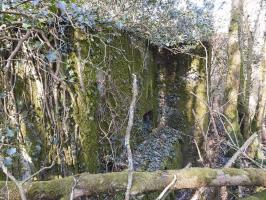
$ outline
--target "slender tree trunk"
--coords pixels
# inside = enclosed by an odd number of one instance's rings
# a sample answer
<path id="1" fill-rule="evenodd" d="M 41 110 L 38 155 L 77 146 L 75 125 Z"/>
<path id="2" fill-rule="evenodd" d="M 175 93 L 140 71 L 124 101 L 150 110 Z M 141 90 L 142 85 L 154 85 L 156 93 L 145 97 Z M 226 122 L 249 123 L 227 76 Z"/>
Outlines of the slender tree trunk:
<path id="1" fill-rule="evenodd" d="M 228 70 L 226 88 L 227 92 L 226 101 L 224 112 L 228 122 L 226 128 L 232 139 L 237 145 L 242 137 L 240 131 L 238 111 L 238 103 L 240 91 L 240 73 L 242 65 L 241 60 L 241 55 L 239 42 L 238 37 L 239 31 L 240 13 L 241 15 L 240 9 L 242 6 L 242 0 L 233 0 L 232 3 L 231 19 L 229 33 L 228 56 Z"/>
<path id="2" fill-rule="evenodd" d="M 266 87 L 265 83 L 266 79 L 266 40 L 264 37 L 264 42 L 263 55 L 260 64 L 260 71 L 261 75 L 260 80 L 261 78 L 259 89 L 259 96 L 257 108 L 255 117 L 254 118 L 253 123 L 256 128 L 256 129 L 260 130 L 261 136 L 261 142 L 265 147 L 266 141 L 266 123 L 265 119 L 266 97 Z M 254 147 L 253 148 L 253 152 L 257 152 L 258 150 L 258 148 Z"/>
<path id="3" fill-rule="evenodd" d="M 266 77 L 266 41 L 265 39 L 264 44 L 263 55 L 260 64 L 260 80 L 259 82 L 258 103 L 255 116 L 253 121 L 255 127 L 256 125 L 257 129 L 262 129 L 264 123 L 265 115 L 266 97 L 266 83 L 265 85 Z"/>

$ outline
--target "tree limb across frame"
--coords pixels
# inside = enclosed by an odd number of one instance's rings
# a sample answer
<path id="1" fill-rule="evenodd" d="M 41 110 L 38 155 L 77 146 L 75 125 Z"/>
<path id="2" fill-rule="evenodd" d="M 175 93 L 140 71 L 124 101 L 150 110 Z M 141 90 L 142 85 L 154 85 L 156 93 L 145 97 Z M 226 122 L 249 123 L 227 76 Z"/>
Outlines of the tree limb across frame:
<path id="1" fill-rule="evenodd" d="M 186 188 L 213 187 L 228 186 L 262 186 L 266 187 L 266 170 L 262 169 L 250 168 L 243 169 L 229 168 L 216 169 L 206 168 L 186 168 L 179 170 L 173 170 L 149 172 L 133 172 L 133 184 L 131 190 L 132 195 L 156 191 L 162 191 L 172 181 L 174 176 L 176 176 L 176 181 L 172 188 L 175 190 Z M 122 172 L 118 172 L 99 174 L 93 174 L 85 173 L 75 176 L 70 176 L 65 178 L 48 181 L 35 181 L 23 189 L 25 189 L 28 200 L 45 199 L 69 199 L 71 193 L 74 199 L 83 196 L 90 196 L 104 193 L 126 191 L 128 174 L 127 170 Z M 8 185 L 9 191 L 9 200 L 15 200 L 20 199 L 19 192 L 14 183 L 9 181 Z M 77 177 L 79 180 L 73 191 L 72 190 L 73 183 Z M 6 186 L 6 181 L 1 181 L 0 186 L 1 188 Z"/>

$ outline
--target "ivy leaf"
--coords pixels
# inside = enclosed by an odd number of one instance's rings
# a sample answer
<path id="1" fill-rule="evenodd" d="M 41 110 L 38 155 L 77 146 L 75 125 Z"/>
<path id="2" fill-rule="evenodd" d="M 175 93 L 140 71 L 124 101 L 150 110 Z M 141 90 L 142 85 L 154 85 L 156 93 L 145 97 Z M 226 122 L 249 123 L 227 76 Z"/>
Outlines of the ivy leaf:
<path id="1" fill-rule="evenodd" d="M 35 147 L 36 149 L 36 151 L 40 152 L 41 151 L 41 147 L 38 143 Z"/>
<path id="2" fill-rule="evenodd" d="M 58 142 L 58 138 L 54 137 L 52 143 L 54 144 L 58 144 L 59 140 Z"/>
<path id="3" fill-rule="evenodd" d="M 1 7 L 2 11 L 8 10 L 10 6 L 7 4 L 3 3 L 3 5 L 1 2 L 2 9 Z"/>
<path id="4" fill-rule="evenodd" d="M 49 12 L 46 10 L 41 10 L 39 14 L 42 16 L 47 17 Z M 41 20 L 40 18 L 39 21 Z"/>
<path id="5" fill-rule="evenodd" d="M 63 1 L 58 1 L 57 4 L 57 8 L 59 8 L 63 14 L 66 10 L 66 3 Z"/>
<path id="6" fill-rule="evenodd" d="M 11 138 L 14 137 L 14 131 L 12 129 L 8 128 L 7 128 L 6 132 L 7 130 L 6 135 L 6 136 Z"/>
<path id="7" fill-rule="evenodd" d="M 121 30 L 123 27 L 123 23 L 121 21 L 117 21 L 119 22 L 115 22 L 117 23 L 115 24 L 117 28 Z"/>
<path id="8" fill-rule="evenodd" d="M 55 51 L 49 51 L 47 55 L 46 54 L 46 58 L 47 58 L 49 62 L 53 62 L 57 60 L 57 52 Z"/>
<path id="9" fill-rule="evenodd" d="M 68 82 L 73 83 L 75 83 L 76 78 L 74 77 L 72 77 L 68 79 Z"/>
<path id="10" fill-rule="evenodd" d="M 74 76 L 75 74 L 75 72 L 71 69 L 70 71 L 69 69 L 69 74 L 70 76 Z"/>
<path id="11" fill-rule="evenodd" d="M 5 157 L 3 162 L 5 166 L 9 166 L 12 165 L 12 161 L 13 162 L 11 157 Z"/>
<path id="12" fill-rule="evenodd" d="M 27 29 L 31 27 L 31 24 L 25 23 L 23 23 L 22 26 L 23 28 Z"/>
<path id="13" fill-rule="evenodd" d="M 8 149 L 7 148 L 6 153 L 10 156 L 14 155 L 17 151 L 16 148 L 12 147 Z"/>
<path id="14" fill-rule="evenodd" d="M 72 3 L 71 4 L 71 8 L 74 10 L 72 11 L 79 12 L 82 10 L 76 5 L 78 4 Z"/>
<path id="15" fill-rule="evenodd" d="M 39 0 L 32 0 L 31 2 L 34 6 L 39 5 L 37 4 L 41 1 Z"/>
<path id="16" fill-rule="evenodd" d="M 106 43 L 110 44 L 112 42 L 112 38 L 108 38 L 106 41 Z"/>
<path id="17" fill-rule="evenodd" d="M 6 93 L 4 92 L 0 92 L 0 99 L 3 98 L 7 97 L 6 96 Z"/>

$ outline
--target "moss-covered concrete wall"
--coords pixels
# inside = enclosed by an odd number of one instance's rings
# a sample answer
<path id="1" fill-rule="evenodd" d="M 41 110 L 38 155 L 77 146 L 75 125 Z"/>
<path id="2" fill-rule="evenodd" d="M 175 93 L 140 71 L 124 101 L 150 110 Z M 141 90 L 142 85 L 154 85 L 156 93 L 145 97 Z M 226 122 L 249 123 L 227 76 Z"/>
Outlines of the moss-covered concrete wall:
<path id="1" fill-rule="evenodd" d="M 86 34 L 76 31 L 74 34 L 76 49 L 80 52 L 72 54 L 71 59 L 76 60 L 74 66 L 79 66 L 83 72 L 81 72 L 77 68 L 75 72 L 80 84 L 76 86 L 76 90 L 78 105 L 75 109 L 76 111 L 75 120 L 76 124 L 81 124 L 80 128 L 81 134 L 81 154 L 86 159 L 77 161 L 86 166 L 93 165 L 95 169 L 99 169 L 99 164 L 102 163 L 101 169 L 106 165 L 113 164 L 116 154 L 121 153 L 121 142 L 125 134 L 128 110 L 132 94 L 132 73 L 136 74 L 138 79 L 139 93 L 135 119 L 141 121 L 145 113 L 151 111 L 156 115 L 157 111 L 156 92 L 156 65 L 154 65 L 153 60 L 148 47 L 145 41 L 131 37 L 128 33 L 121 32 L 109 33 L 106 37 L 106 32 L 100 33 L 93 35 Z M 133 134 L 133 141 L 138 139 L 137 134 Z M 154 116 L 153 121 L 153 126 L 156 127 L 156 119 Z M 85 86 L 85 96 L 81 89 Z M 89 114 L 88 121 L 83 117 Z"/>
<path id="2" fill-rule="evenodd" d="M 19 64 L 16 69 L 17 81 L 14 86 L 16 97 L 16 105 L 20 110 L 20 120 L 19 129 L 23 136 L 20 144 L 25 148 L 32 161 L 31 167 L 33 172 L 54 162 L 54 167 L 39 174 L 39 179 L 49 179 L 49 175 L 59 175 L 64 176 L 85 171 L 95 172 L 119 170 L 120 166 L 116 163 L 116 159 L 123 151 L 123 140 L 127 123 L 128 110 L 132 94 L 132 73 L 137 74 L 139 94 L 135 114 L 135 121 L 131 141 L 133 149 L 148 138 L 152 131 L 159 125 L 162 114 L 166 116 L 166 126 L 170 127 L 186 134 L 184 141 L 189 141 L 192 135 L 200 135 L 198 129 L 194 126 L 196 118 L 201 119 L 200 128 L 205 129 L 205 116 L 206 108 L 191 92 L 204 99 L 206 95 L 204 62 L 184 54 L 174 55 L 167 51 L 160 52 L 145 40 L 135 37 L 128 33 L 107 28 L 96 31 L 86 33 L 79 30 L 70 31 L 69 36 L 70 50 L 66 53 L 58 55 L 56 60 L 46 60 L 47 64 L 44 69 L 39 67 L 39 63 L 35 60 Z M 164 168 L 181 168 L 183 161 L 181 146 L 182 141 L 178 140 L 174 146 L 176 157 L 165 160 Z M 187 153 L 188 145 L 183 145 L 183 153 Z M 191 115 L 192 110 L 195 110 L 196 116 Z M 190 75 L 194 73 L 196 80 Z M 159 96 L 161 91 L 165 96 Z M 160 101 L 165 102 L 164 106 Z M 159 79 L 162 74 L 163 79 Z"/>
<path id="3" fill-rule="evenodd" d="M 192 55 L 182 54 L 183 53 L 175 54 L 165 50 L 160 52 L 154 50 L 154 57 L 158 66 L 161 76 L 165 77 L 162 81 L 158 80 L 160 84 L 159 88 L 164 87 L 165 105 L 165 109 L 167 121 L 166 125 L 183 132 L 183 144 L 182 149 L 184 157 L 183 163 L 184 165 L 189 162 L 194 162 L 197 155 L 195 147 L 192 138 L 195 138 L 199 146 L 202 144 L 203 136 L 207 129 L 209 118 L 207 103 L 207 82 L 206 80 L 207 76 L 205 59 L 204 49 L 202 47 L 198 47 L 193 51 Z"/>
<path id="4" fill-rule="evenodd" d="M 70 36 L 71 50 L 66 54 L 59 55 L 61 60 L 48 60 L 46 68 L 41 69 L 36 61 L 23 62 L 18 65 L 15 71 L 17 78 L 13 88 L 16 95 L 16 105 L 20 108 L 21 122 L 18 128 L 23 135 L 21 145 L 25 147 L 32 160 L 32 172 L 50 164 L 55 160 L 55 166 L 51 169 L 40 174 L 40 178 L 47 179 L 49 174 L 55 174 L 66 175 L 83 171 L 88 171 L 94 173 L 104 170 L 101 164 L 110 162 L 103 159 L 111 152 L 115 154 L 121 153 L 121 141 L 124 135 L 127 122 L 127 112 L 131 98 L 131 77 L 133 73 L 137 74 L 139 90 L 138 102 L 136 112 L 136 120 L 142 121 L 144 113 L 152 111 L 155 116 L 157 112 L 156 91 L 156 69 L 148 46 L 145 41 L 135 38 L 126 33 L 107 29 L 102 32 L 92 33 L 85 33 L 79 30 L 71 31 Z M 4 120 L 10 120 L 3 116 L 0 123 L 4 124 Z M 112 150 L 119 144 L 118 153 Z M 19 171 L 13 167 L 14 163 L 10 166 L 10 170 Z M 156 126 L 156 117 L 154 117 L 152 126 Z M 6 125 L 3 131 L 7 131 L 10 126 Z M 2 79 L 6 75 L 2 74 Z M 14 173 L 19 177 L 19 173 Z M 11 158 L 15 161 L 15 157 Z"/>

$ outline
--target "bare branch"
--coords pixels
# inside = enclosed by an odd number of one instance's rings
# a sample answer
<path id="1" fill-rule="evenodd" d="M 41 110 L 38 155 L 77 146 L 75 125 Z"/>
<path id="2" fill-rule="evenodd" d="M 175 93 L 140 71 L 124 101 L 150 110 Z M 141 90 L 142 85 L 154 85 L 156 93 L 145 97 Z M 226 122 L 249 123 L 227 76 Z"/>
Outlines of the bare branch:
<path id="1" fill-rule="evenodd" d="M 167 186 L 162 192 L 156 199 L 156 200 L 160 200 L 164 198 L 162 197 L 165 197 L 167 192 L 173 187 L 176 181 L 176 175 L 174 175 L 174 178 L 172 182 L 168 185 Z"/>
<path id="2" fill-rule="evenodd" d="M 7 60 L 7 64 L 5 66 L 5 71 L 9 71 L 8 70 L 11 64 L 12 59 L 14 58 L 20 49 L 24 41 L 29 38 L 29 37 L 31 33 L 31 32 L 29 29 L 24 36 L 24 37 L 21 38 L 18 43 L 16 47 L 12 52 L 8 58 Z"/>
<path id="3" fill-rule="evenodd" d="M 130 191 L 132 186 L 133 176 L 134 167 L 133 164 L 133 159 L 131 150 L 130 145 L 130 135 L 134 120 L 134 112 L 136 105 L 136 99 L 138 94 L 137 85 L 137 79 L 135 74 L 133 74 L 133 85 L 132 90 L 133 94 L 132 99 L 129 110 L 129 118 L 128 125 L 126 130 L 125 141 L 125 145 L 127 150 L 128 164 L 128 181 L 127 188 L 125 196 L 125 200 L 129 200 L 130 196 Z"/>
<path id="4" fill-rule="evenodd" d="M 257 136 L 257 133 L 255 133 L 249 137 L 241 147 L 241 148 L 238 149 L 238 150 L 230 159 L 225 165 L 224 167 L 231 167 L 232 165 L 238 157 L 238 156 L 244 152 L 245 152 L 245 151 L 247 148 L 254 140 Z"/>

